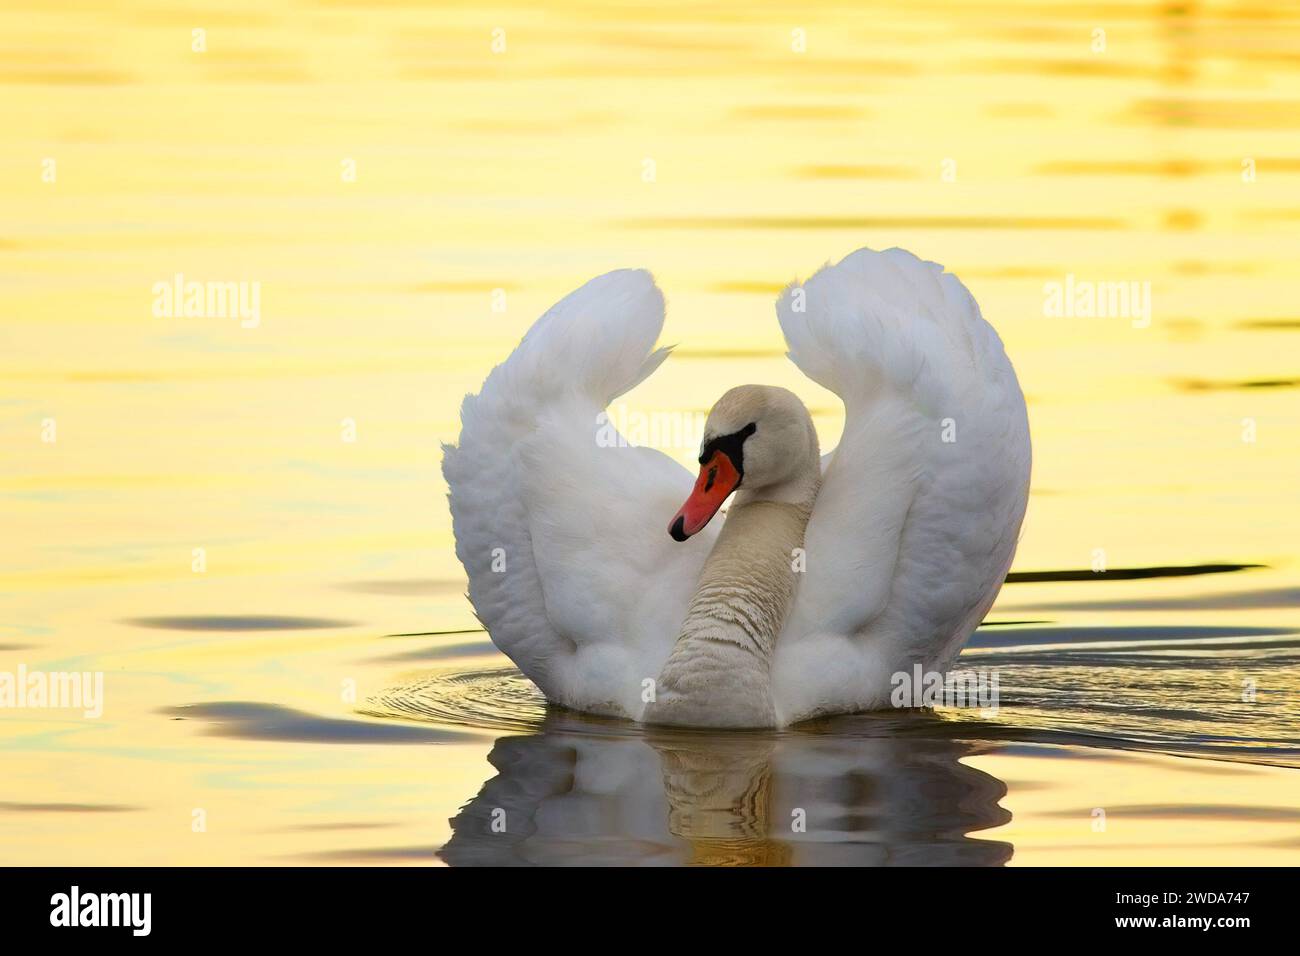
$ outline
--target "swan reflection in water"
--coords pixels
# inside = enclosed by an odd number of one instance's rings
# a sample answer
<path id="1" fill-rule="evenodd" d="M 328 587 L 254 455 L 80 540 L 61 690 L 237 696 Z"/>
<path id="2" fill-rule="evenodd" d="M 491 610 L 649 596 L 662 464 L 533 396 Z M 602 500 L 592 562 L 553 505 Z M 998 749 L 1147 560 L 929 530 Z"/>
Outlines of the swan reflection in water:
<path id="1" fill-rule="evenodd" d="M 1007 791 L 1002 781 L 959 761 L 981 750 L 967 741 L 915 736 L 898 738 L 809 731 L 717 734 L 661 730 L 624 735 L 595 733 L 591 720 L 552 711 L 537 734 L 499 738 L 488 758 L 497 772 L 451 822 L 453 836 L 439 854 L 450 865 L 973 865 L 1000 865 L 1011 859 L 1012 845 L 969 835 L 1005 824 L 1011 815 L 998 804 Z"/>

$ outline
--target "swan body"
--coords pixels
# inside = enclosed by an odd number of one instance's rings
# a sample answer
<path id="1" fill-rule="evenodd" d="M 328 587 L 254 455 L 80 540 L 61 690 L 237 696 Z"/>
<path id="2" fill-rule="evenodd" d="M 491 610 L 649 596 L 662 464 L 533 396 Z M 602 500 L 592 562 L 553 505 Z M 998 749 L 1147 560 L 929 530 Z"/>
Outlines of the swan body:
<path id="1" fill-rule="evenodd" d="M 699 480 L 660 451 L 596 438 L 611 431 L 604 407 L 650 375 L 669 354 L 654 347 L 663 323 L 663 299 L 648 272 L 623 270 L 592 279 L 542 316 L 507 360 L 463 404 L 460 444 L 443 448 L 457 554 L 468 572 L 470 601 L 494 641 L 555 704 L 648 722 L 723 727 L 780 727 L 822 715 L 888 707 L 895 672 L 946 669 L 991 606 L 1012 561 L 1029 493 L 1030 441 L 1024 398 L 999 338 L 957 277 L 905 251 L 860 250 L 782 292 L 776 308 L 792 361 L 810 378 L 840 396 L 846 409 L 840 446 L 822 457 L 810 416 L 792 392 L 765 386 L 743 386 L 724 395 L 708 416 Z M 708 520 L 733 490 L 736 495 L 723 524 Z"/>

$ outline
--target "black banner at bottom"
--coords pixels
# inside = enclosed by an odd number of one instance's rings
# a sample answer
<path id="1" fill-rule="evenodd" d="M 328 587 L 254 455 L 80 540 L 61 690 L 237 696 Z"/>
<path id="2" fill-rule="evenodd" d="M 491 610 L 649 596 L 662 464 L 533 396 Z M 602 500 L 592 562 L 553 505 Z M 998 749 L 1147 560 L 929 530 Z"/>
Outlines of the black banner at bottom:
<path id="1" fill-rule="evenodd" d="M 1003 933 L 1046 923 L 1066 938 L 1180 939 L 1195 935 L 1225 943 L 1288 927 L 1295 875 L 1291 869 L 1020 869 L 610 870 L 576 869 L 548 873 L 519 869 L 224 869 L 8 869 L 0 905 L 9 937 L 78 935 L 78 942 L 155 939 L 210 944 L 284 935 L 303 942 L 371 944 L 394 936 L 462 928 L 518 934 L 564 922 L 570 934 L 614 922 L 630 932 L 661 933 L 667 920 L 696 925 L 706 915 L 710 933 L 746 934 L 779 921 L 794 929 L 803 921 L 823 922 L 806 928 L 868 933 L 873 938 L 921 939 L 966 928 Z"/>

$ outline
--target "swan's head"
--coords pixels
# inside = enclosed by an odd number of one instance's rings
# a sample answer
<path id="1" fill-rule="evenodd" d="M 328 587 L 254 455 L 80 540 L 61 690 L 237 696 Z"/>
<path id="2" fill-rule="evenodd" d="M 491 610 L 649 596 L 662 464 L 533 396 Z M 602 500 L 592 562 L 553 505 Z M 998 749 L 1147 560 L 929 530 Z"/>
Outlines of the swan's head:
<path id="1" fill-rule="evenodd" d="M 669 524 L 669 533 L 674 539 L 682 542 L 705 527 L 729 495 L 743 484 L 748 493 L 764 496 L 763 492 L 792 487 L 792 501 L 806 496 L 809 480 L 814 494 L 820 473 L 818 440 L 810 414 L 797 396 L 782 387 L 747 385 L 731 389 L 718 400 L 707 417 L 699 459 L 701 471 L 691 495 Z"/>

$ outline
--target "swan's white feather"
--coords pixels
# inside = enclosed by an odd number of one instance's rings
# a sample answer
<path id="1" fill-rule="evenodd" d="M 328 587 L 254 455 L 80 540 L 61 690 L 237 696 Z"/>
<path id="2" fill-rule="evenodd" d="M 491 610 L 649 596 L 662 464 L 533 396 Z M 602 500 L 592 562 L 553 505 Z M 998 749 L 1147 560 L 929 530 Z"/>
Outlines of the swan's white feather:
<path id="1" fill-rule="evenodd" d="M 776 649 L 774 681 L 778 715 L 787 723 L 821 714 L 889 706 L 892 675 L 920 663 L 925 669 L 944 670 L 994 601 L 1012 559 L 1027 500 L 1030 462 L 1029 432 L 1023 396 L 999 338 L 959 279 L 899 248 L 881 252 L 863 249 L 785 291 L 778 302 L 778 314 L 792 360 L 811 378 L 838 394 L 845 403 L 846 421 L 840 446 L 831 454 L 806 534 L 807 569 Z"/>
<path id="2" fill-rule="evenodd" d="M 669 350 L 653 351 L 664 317 L 663 297 L 647 271 L 622 270 L 597 277 L 559 302 L 535 323 L 513 354 L 489 374 L 480 393 L 464 400 L 459 446 L 445 448 L 443 471 L 448 483 L 457 554 L 468 572 L 471 601 L 493 640 L 551 700 L 582 710 L 636 718 L 641 713 L 643 681 L 656 676 L 671 647 L 717 528 L 679 545 L 667 535 L 667 522 L 690 492 L 694 478 L 680 465 L 657 450 L 627 446 L 600 415 L 609 401 L 636 385 L 662 363 Z"/>

